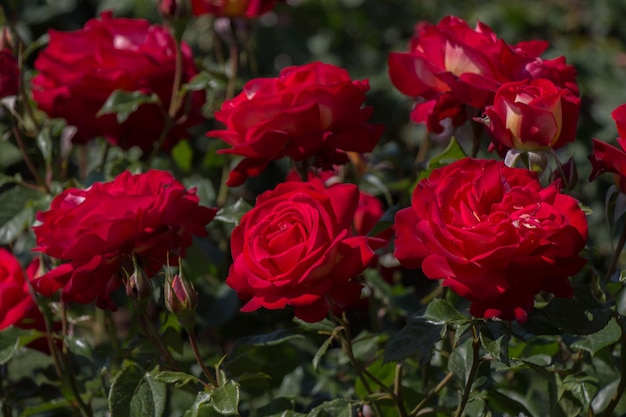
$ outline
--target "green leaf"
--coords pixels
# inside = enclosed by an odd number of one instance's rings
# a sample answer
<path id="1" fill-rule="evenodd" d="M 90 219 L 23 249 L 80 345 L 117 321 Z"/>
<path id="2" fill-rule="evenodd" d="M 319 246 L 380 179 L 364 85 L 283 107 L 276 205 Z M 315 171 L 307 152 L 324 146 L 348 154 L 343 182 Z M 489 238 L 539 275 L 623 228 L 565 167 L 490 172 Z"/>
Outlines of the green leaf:
<path id="1" fill-rule="evenodd" d="M 531 311 L 526 322 L 521 327 L 526 331 L 538 335 L 559 335 L 565 333 L 573 335 L 587 335 L 597 332 L 606 326 L 611 317 L 611 310 L 604 308 L 589 308 L 581 302 L 575 299 L 561 298 L 555 297 L 543 308 L 536 308 Z"/>
<path id="2" fill-rule="evenodd" d="M 155 380 L 162 382 L 166 384 L 173 384 L 177 388 L 179 388 L 190 383 L 202 383 L 202 381 L 193 375 L 188 374 L 183 372 L 167 371 L 162 371 L 157 373 L 153 376 Z"/>
<path id="3" fill-rule="evenodd" d="M 67 415 L 62 413 L 61 409 L 66 409 L 70 408 L 70 403 L 66 399 L 54 400 L 40 404 L 36 406 L 26 408 L 18 417 L 29 417 L 35 415 Z M 67 410 L 66 413 L 70 413 Z"/>
<path id="4" fill-rule="evenodd" d="M 114 90 L 96 115 L 98 117 L 103 115 L 112 113 L 116 114 L 117 123 L 121 124 L 127 120 L 129 116 L 139 108 L 142 104 L 160 104 L 159 97 L 154 93 L 147 95 L 139 91 L 134 91 L 130 92 L 122 90 Z"/>
<path id="5" fill-rule="evenodd" d="M 466 323 L 470 321 L 468 317 L 459 312 L 449 301 L 442 299 L 433 299 L 427 306 L 426 310 L 422 316 L 426 321 L 435 324 L 440 325 L 456 323 Z"/>
<path id="6" fill-rule="evenodd" d="M 186 173 L 190 172 L 192 167 L 193 151 L 188 141 L 186 140 L 181 140 L 172 148 L 171 153 L 172 158 L 179 169 Z"/>
<path id="7" fill-rule="evenodd" d="M 419 359 L 423 362 L 430 358 L 434 346 L 442 337 L 442 332 L 445 328 L 443 325 L 433 324 L 417 314 L 409 317 L 407 325 L 393 336 L 386 347 L 384 354 L 384 362 L 397 361 L 403 360 L 413 355 L 417 355 Z"/>
<path id="8" fill-rule="evenodd" d="M 389 386 L 393 384 L 395 373 L 395 364 L 389 363 L 383 363 L 382 357 L 367 367 L 370 374 L 375 376 L 380 381 Z M 355 392 L 358 397 L 365 400 L 369 394 L 362 379 L 358 378 L 355 383 Z M 376 386 L 376 383 L 365 374 L 363 378 L 367 379 L 369 386 Z"/>
<path id="9" fill-rule="evenodd" d="M 222 386 L 215 388 L 211 394 L 211 402 L 217 412 L 223 415 L 233 415 L 238 414 L 238 410 L 240 395 L 240 390 L 239 386 L 236 382 L 231 380 Z"/>
<path id="10" fill-rule="evenodd" d="M 428 177 L 433 170 L 450 164 L 467 156 L 453 136 L 446 148 L 438 155 L 430 159 L 425 170 L 421 171 L 418 178 L 418 182 Z"/>
<path id="11" fill-rule="evenodd" d="M 0 194 L 0 244 L 6 245 L 14 241 L 22 231 L 30 227 L 34 219 L 33 201 L 43 195 L 35 190 L 23 188 L 18 186 Z"/>
<path id="12" fill-rule="evenodd" d="M 20 346 L 20 334 L 19 329 L 13 327 L 9 327 L 0 332 L 0 365 L 7 363 L 13 356 Z"/>
<path id="13" fill-rule="evenodd" d="M 619 325 L 613 317 L 604 328 L 597 332 L 589 335 L 578 341 L 572 343 L 571 348 L 582 349 L 587 351 L 594 355 L 603 348 L 611 345 L 619 341 L 622 333 Z"/>
<path id="14" fill-rule="evenodd" d="M 336 326 L 332 321 L 326 318 L 321 321 L 312 323 L 306 322 L 294 316 L 293 322 L 298 324 L 302 328 L 305 330 L 328 334 L 332 333 Z"/>
<path id="15" fill-rule="evenodd" d="M 218 221 L 236 226 L 238 225 L 243 215 L 252 209 L 252 207 L 249 203 L 244 200 L 240 198 L 233 205 L 221 208 L 217 213 L 214 219 Z"/>
<path id="16" fill-rule="evenodd" d="M 209 73 L 205 71 L 202 71 L 194 76 L 188 83 L 182 85 L 181 90 L 185 92 L 194 91 L 199 91 L 203 90 L 220 88 L 223 84 L 224 80 L 219 78 L 214 74 Z"/>
<path id="17" fill-rule="evenodd" d="M 581 404 L 585 410 L 589 409 L 594 398 L 598 391 L 598 382 L 596 378 L 588 376 L 567 375 L 563 380 L 563 386 L 566 390 L 571 391 L 573 395 Z"/>
<path id="18" fill-rule="evenodd" d="M 330 345 L 334 339 L 336 335 L 334 331 L 323 343 L 317 351 L 312 361 L 313 367 L 316 372 L 318 371 L 320 361 L 323 356 L 327 351 Z"/>
<path id="19" fill-rule="evenodd" d="M 84 338 L 77 337 L 73 336 L 65 336 L 64 340 L 68 347 L 71 352 L 78 355 L 81 355 L 87 358 L 93 358 L 93 353 L 92 348 L 88 341 Z"/>
<path id="20" fill-rule="evenodd" d="M 22 160 L 23 156 L 19 148 L 10 142 L 6 140 L 0 140 L 0 169 L 3 171 L 8 167 Z"/>
<path id="21" fill-rule="evenodd" d="M 481 343 L 484 349 L 494 358 L 508 366 L 510 366 L 508 350 L 508 343 L 511 337 L 510 331 L 506 324 L 500 321 L 487 321 L 484 325 L 480 326 L 480 330 L 479 335 Z"/>
<path id="22" fill-rule="evenodd" d="M 355 404 L 351 402 L 345 400 L 339 399 L 334 400 L 325 402 L 320 405 L 316 407 L 307 414 L 307 417 L 352 417 Z"/>
<path id="23" fill-rule="evenodd" d="M 515 415 L 534 416 L 528 409 L 525 404 L 519 401 L 510 393 L 503 393 L 496 390 L 493 390 L 488 393 L 488 397 L 489 403 L 501 411 L 505 412 L 509 415 Z"/>
<path id="24" fill-rule="evenodd" d="M 166 388 L 165 384 L 157 380 L 151 375 L 147 373 L 138 364 L 132 363 L 122 369 L 113 382 L 109 394 L 109 409 L 111 417 L 134 417 L 153 416 L 158 417 L 162 416 L 165 409 L 166 393 Z"/>
<path id="25" fill-rule="evenodd" d="M 278 397 L 273 400 L 269 403 L 263 406 L 258 409 L 258 413 L 259 417 L 275 417 L 282 416 L 280 417 L 294 416 L 300 414 L 288 414 L 290 413 L 294 413 L 295 403 L 293 399 L 282 397 Z"/>
<path id="26" fill-rule="evenodd" d="M 290 340 L 303 338 L 303 336 L 292 331 L 284 329 L 280 329 L 270 333 L 265 334 L 246 337 L 239 339 L 237 343 L 238 345 L 257 346 L 272 346 L 280 344 L 286 342 Z"/>
<path id="27" fill-rule="evenodd" d="M 455 348 L 450 355 L 448 365 L 449 370 L 453 372 L 455 376 L 463 387 L 466 383 L 473 363 L 472 340 L 473 339 L 469 338 Z"/>
<path id="28" fill-rule="evenodd" d="M 199 392 L 192 406 L 184 415 L 184 417 L 215 417 L 220 416 L 210 402 L 211 398 L 211 393 L 203 392 Z"/>

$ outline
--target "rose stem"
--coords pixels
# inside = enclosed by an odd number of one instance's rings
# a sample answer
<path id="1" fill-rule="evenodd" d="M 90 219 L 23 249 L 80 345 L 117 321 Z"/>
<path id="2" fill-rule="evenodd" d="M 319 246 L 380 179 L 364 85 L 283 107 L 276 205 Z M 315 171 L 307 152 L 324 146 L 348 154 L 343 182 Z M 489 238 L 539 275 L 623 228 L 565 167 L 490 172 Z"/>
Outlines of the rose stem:
<path id="1" fill-rule="evenodd" d="M 451 370 L 434 388 L 430 391 L 426 395 L 409 414 L 411 416 L 416 416 L 418 413 L 430 399 L 439 393 L 447 384 L 453 378 L 454 374 Z"/>
<path id="2" fill-rule="evenodd" d="M 611 259 L 607 272 L 606 281 L 608 282 L 611 278 L 616 269 L 619 258 L 626 242 L 626 226 L 622 228 L 622 230 L 618 242 L 616 249 Z"/>
<path id="3" fill-rule="evenodd" d="M 24 158 L 24 160 L 29 170 L 35 179 L 38 185 L 44 190 L 46 194 L 52 194 L 48 186 L 39 174 L 32 160 L 28 154 L 28 152 L 25 146 L 15 120 L 14 119 L 12 126 L 12 130 L 19 148 Z"/>
<path id="4" fill-rule="evenodd" d="M 179 369 L 169 350 L 163 343 L 157 332 L 154 327 L 145 310 L 142 306 L 135 302 L 135 306 L 137 311 L 139 312 L 140 324 L 146 336 L 156 347 L 160 352 L 162 357 L 167 363 L 171 369 L 175 370 Z"/>
<path id="5" fill-rule="evenodd" d="M 239 63 L 239 50 L 237 44 L 236 35 L 234 40 L 229 46 L 229 52 L 231 63 L 231 72 L 228 81 L 225 100 L 229 100 L 234 97 Z M 232 32 L 236 34 L 236 28 L 232 27 L 232 21 L 231 23 Z"/>
<path id="6" fill-rule="evenodd" d="M 333 316 L 340 325 L 343 331 L 339 333 L 339 339 L 343 349 L 347 356 L 350 362 L 358 372 L 358 376 L 361 380 L 368 394 L 374 394 L 367 380 L 368 378 L 376 384 L 386 393 L 387 393 L 396 404 L 396 407 L 400 416 L 404 417 L 408 417 L 408 415 L 401 400 L 392 389 L 370 372 L 355 358 L 352 346 L 352 342 L 350 329 L 348 321 L 344 313 L 343 318 L 336 317 L 333 313 Z M 384 416 L 377 402 L 373 400 L 372 405 L 376 411 L 377 415 Z"/>
<path id="7" fill-rule="evenodd" d="M 626 390 L 626 335 L 623 329 L 626 325 L 622 316 L 617 315 L 616 319 L 622 331 L 621 337 L 620 354 L 621 365 L 620 374 L 620 381 L 618 387 L 609 404 L 607 407 L 598 417 L 610 417 L 618 404 L 622 398 L 623 395 Z"/>
<path id="8" fill-rule="evenodd" d="M 218 387 L 219 385 L 217 381 L 213 376 L 209 370 L 205 366 L 199 351 L 195 334 L 192 329 L 186 329 L 188 334 L 189 341 L 195 358 L 202 371 L 208 380 L 210 384 L 214 387 Z"/>
<path id="9" fill-rule="evenodd" d="M 480 359 L 479 357 L 480 345 L 480 340 L 475 326 L 472 325 L 473 340 L 472 341 L 473 358 L 471 368 L 462 394 L 461 401 L 453 417 L 462 417 L 464 409 L 468 401 L 472 388 L 473 383 L 477 372 Z"/>

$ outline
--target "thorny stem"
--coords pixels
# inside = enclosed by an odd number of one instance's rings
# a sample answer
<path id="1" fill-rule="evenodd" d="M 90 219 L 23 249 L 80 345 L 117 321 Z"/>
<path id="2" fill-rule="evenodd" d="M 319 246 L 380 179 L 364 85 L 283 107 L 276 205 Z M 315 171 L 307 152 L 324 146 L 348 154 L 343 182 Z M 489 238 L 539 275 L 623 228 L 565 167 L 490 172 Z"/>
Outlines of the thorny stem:
<path id="1" fill-rule="evenodd" d="M 480 349 L 480 340 L 475 326 L 472 325 L 472 331 L 473 335 L 472 346 L 473 355 L 471 368 L 465 384 L 464 390 L 462 394 L 461 401 L 453 417 L 460 417 L 462 416 L 470 394 L 472 390 L 472 386 L 477 372 L 480 359 L 479 355 Z"/>
<path id="2" fill-rule="evenodd" d="M 344 352 L 357 372 L 366 390 L 370 395 L 374 393 L 369 384 L 368 379 L 380 387 L 382 391 L 388 394 L 395 404 L 400 417 L 408 417 L 407 413 L 400 397 L 382 381 L 370 372 L 358 361 L 354 355 L 349 324 L 344 314 L 343 319 L 332 315 L 340 325 L 343 331 L 339 333 L 339 339 Z M 382 417 L 384 415 L 377 402 L 373 400 L 372 405 L 375 410 L 377 415 Z"/>
<path id="3" fill-rule="evenodd" d="M 192 329 L 188 329 L 187 332 L 191 347 L 195 358 L 203 373 L 206 377 L 211 385 L 214 387 L 218 387 L 219 383 L 205 365 L 203 361 L 199 351 L 195 334 Z"/>
<path id="4" fill-rule="evenodd" d="M 14 120 L 12 127 L 12 130 L 15 136 L 16 142 L 23 156 L 25 162 L 29 170 L 35 179 L 37 183 L 47 194 L 52 194 L 48 186 L 44 180 L 43 180 L 29 155 L 18 128 Z"/>
<path id="5" fill-rule="evenodd" d="M 432 390 L 428 392 L 426 396 L 421 400 L 409 414 L 411 416 L 417 416 L 419 411 L 436 395 L 453 379 L 454 373 L 450 371 Z"/>
<path id="6" fill-rule="evenodd" d="M 616 391 L 606 409 L 600 413 L 598 417 L 608 417 L 612 415 L 614 410 L 622 398 L 626 390 L 626 334 L 624 331 L 626 324 L 623 317 L 618 314 L 616 318 L 621 330 L 620 357 L 621 364 L 620 367 L 620 381 Z"/>
<path id="7" fill-rule="evenodd" d="M 626 242 L 626 226 L 622 228 L 622 229 L 617 245 L 610 262 L 609 266 L 607 270 L 606 281 L 608 282 L 611 278 L 616 269 L 619 258 Z"/>

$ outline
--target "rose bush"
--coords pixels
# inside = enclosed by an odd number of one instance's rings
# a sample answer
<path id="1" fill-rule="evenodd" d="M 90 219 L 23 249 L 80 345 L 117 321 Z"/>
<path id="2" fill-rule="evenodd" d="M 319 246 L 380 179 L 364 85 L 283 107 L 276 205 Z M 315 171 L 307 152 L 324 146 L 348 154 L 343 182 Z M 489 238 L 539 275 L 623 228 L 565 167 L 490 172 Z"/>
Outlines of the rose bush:
<path id="1" fill-rule="evenodd" d="M 560 297 L 572 296 L 572 290 L 568 278 L 579 271 L 587 262 L 578 255 L 585 245 L 587 237 L 587 221 L 575 198 L 560 193 L 558 182 L 542 188 L 534 173 L 526 170 L 506 167 L 502 162 L 466 158 L 433 171 L 430 177 L 419 182 L 413 194 L 411 207 L 399 211 L 394 219 L 397 233 L 395 255 L 404 267 L 421 268 L 429 279 L 443 279 L 443 285 L 471 301 L 471 314 L 477 317 L 499 317 L 503 319 L 524 321 L 533 306 L 534 296 L 541 291 L 551 292 Z"/>
<path id="2" fill-rule="evenodd" d="M 134 272 L 134 260 L 149 278 L 154 276 L 167 261 L 172 265 L 178 265 L 178 256 L 184 256 L 186 247 L 191 245 L 193 236 L 207 236 L 205 226 L 213 219 L 216 210 L 199 205 L 194 190 L 187 190 L 167 171 L 151 170 L 144 174 L 133 175 L 126 171 L 110 182 L 94 184 L 87 189 L 67 189 L 53 200 L 48 211 L 38 213 L 37 220 L 41 223 L 34 228 L 37 246 L 35 250 L 66 262 L 44 275 L 32 281 L 33 288 L 49 297 L 60 289 L 62 301 L 68 302 L 89 303 L 95 300 L 99 308 L 116 308 L 110 298 L 110 293 L 117 288 Z"/>
<path id="3" fill-rule="evenodd" d="M 35 67 L 39 72 L 33 79 L 33 97 L 39 107 L 51 117 L 60 117 L 78 128 L 73 142 L 84 143 L 98 136 L 104 136 L 108 142 L 126 149 L 136 145 L 145 151 L 150 150 L 159 139 L 165 127 L 165 114 L 169 109 L 175 77 L 176 57 L 176 43 L 167 29 L 142 19 L 113 18 L 112 13 L 106 12 L 98 19 L 90 19 L 81 30 L 70 32 L 49 31 L 49 44 L 36 58 Z M 144 103 L 119 125 L 115 114 L 96 115 L 114 90 L 138 91 L 147 95 L 156 94 L 162 107 L 152 103 Z M 200 110 L 204 100 L 204 92 L 193 92 L 190 98 L 190 102 L 179 111 L 163 145 L 166 150 L 186 135 L 187 128 L 202 121 Z M 182 58 L 181 82 L 188 82 L 197 72 L 190 49 L 184 42 L 180 47 Z"/>
<path id="4" fill-rule="evenodd" d="M 221 17 L 234 17 L 255 18 L 269 11 L 275 7 L 276 3 L 283 0 L 195 0 L 191 0 L 193 14 L 197 16 L 208 14 Z"/>
<path id="5" fill-rule="evenodd" d="M 613 110 L 612 117 L 616 124 L 619 136 L 617 140 L 622 149 L 620 149 L 596 139 L 592 139 L 593 145 L 593 154 L 588 157 L 592 165 L 592 171 L 589 178 L 590 181 L 596 180 L 597 176 L 605 172 L 609 172 L 615 174 L 616 182 L 622 192 L 626 192 L 626 103 Z"/>
<path id="6" fill-rule="evenodd" d="M 388 59 L 390 79 L 396 88 L 404 94 L 419 99 L 412 113 L 412 118 L 418 122 L 426 122 L 430 132 L 440 133 L 443 127 L 444 120 L 448 119 L 458 126 L 464 122 L 465 106 L 481 109 L 493 103 L 494 94 L 503 83 L 535 78 L 548 78 L 561 87 L 570 89 L 577 95 L 576 70 L 561 57 L 551 60 L 539 58 L 548 45 L 546 41 L 528 41 L 510 45 L 502 40 L 485 24 L 478 22 L 475 29 L 471 29 L 466 22 L 456 16 L 447 16 L 436 25 L 425 23 L 418 24 L 408 52 L 390 52 Z"/>
<path id="7" fill-rule="evenodd" d="M 575 139 L 578 117 L 580 109 L 581 100 L 566 88 L 559 88 L 547 79 L 530 79 L 525 81 L 512 82 L 504 84 L 497 90 L 493 104 L 485 109 L 483 118 L 477 120 L 484 124 L 493 141 L 493 146 L 503 156 L 508 149 L 513 148 L 524 151 L 539 151 L 551 148 L 556 150 Z"/>
<path id="8" fill-rule="evenodd" d="M 35 258 L 26 269 L 25 274 L 18 261 L 13 254 L 5 249 L 0 248 L 0 330 L 10 326 L 14 326 L 26 329 L 36 329 L 41 331 L 45 331 L 45 326 L 44 319 L 40 312 L 36 303 L 30 292 L 27 279 L 31 280 L 36 277 L 39 267 L 39 259 Z"/>
<path id="9" fill-rule="evenodd" d="M 223 130 L 210 131 L 206 135 L 219 138 L 233 147 L 220 152 L 244 156 L 243 160 L 231 171 L 227 184 L 231 186 L 241 185 L 248 177 L 257 175 L 263 171 L 269 162 L 286 156 L 295 161 L 311 160 L 312 166 L 330 170 L 333 164 L 341 165 L 348 162 L 347 151 L 363 153 L 372 151 L 383 131 L 383 126 L 368 123 L 373 109 L 363 106 L 369 85 L 367 81 L 353 81 L 345 70 L 329 64 L 315 62 L 301 66 L 295 66 L 283 69 L 277 78 L 260 78 L 247 82 L 242 93 L 223 104 L 221 110 L 215 113 L 215 118 L 227 127 Z"/>
<path id="10" fill-rule="evenodd" d="M 380 243 L 377 239 L 353 235 L 351 231 L 353 219 L 359 200 L 358 188 L 350 184 L 337 184 L 326 188 L 321 180 L 315 179 L 308 182 L 286 182 L 260 195 L 254 208 L 243 216 L 239 225 L 232 231 L 231 248 L 233 260 L 226 283 L 235 290 L 240 298 L 247 301 L 241 311 L 253 311 L 259 308 L 278 309 L 293 306 L 297 317 L 310 323 L 323 320 L 331 309 L 336 315 L 360 299 L 361 285 L 352 280 L 365 269 L 374 256 L 372 245 L 375 249 Z"/>

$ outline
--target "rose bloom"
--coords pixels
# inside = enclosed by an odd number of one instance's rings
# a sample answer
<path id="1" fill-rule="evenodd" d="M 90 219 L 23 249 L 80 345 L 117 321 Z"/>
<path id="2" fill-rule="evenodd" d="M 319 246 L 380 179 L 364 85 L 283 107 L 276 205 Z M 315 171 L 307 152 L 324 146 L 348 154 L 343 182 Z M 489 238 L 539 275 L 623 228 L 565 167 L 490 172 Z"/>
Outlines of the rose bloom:
<path id="1" fill-rule="evenodd" d="M 491 28 L 479 21 L 473 30 L 460 18 L 448 15 L 436 25 L 421 23 L 417 25 L 408 52 L 393 52 L 388 57 L 389 75 L 394 86 L 405 95 L 419 98 L 411 117 L 418 122 L 428 122 L 429 131 L 439 133 L 443 128 L 443 121 L 449 118 L 456 127 L 466 120 L 461 115 L 464 105 L 480 109 L 492 104 L 495 92 L 502 83 L 540 77 L 551 79 L 559 86 L 570 88 L 577 94 L 578 88 L 575 80 L 576 72 L 572 66 L 566 65 L 562 57 L 552 60 L 544 60 L 539 57 L 549 45 L 544 41 L 529 41 L 511 45 L 498 38 Z"/>
<path id="2" fill-rule="evenodd" d="M 26 269 L 26 276 L 14 254 L 0 247 L 0 330 L 12 326 L 27 329 L 36 329 L 41 331 L 45 331 L 45 322 L 32 295 L 31 295 L 26 277 L 30 280 L 34 279 L 39 269 L 39 259 L 35 258 Z"/>
<path id="3" fill-rule="evenodd" d="M 587 237 L 587 221 L 575 198 L 560 193 L 558 181 L 543 189 L 535 174 L 527 170 L 507 167 L 499 161 L 466 158 L 432 172 L 429 178 L 421 181 L 414 190 L 411 207 L 399 211 L 395 218 L 396 237 L 394 254 L 405 268 L 420 268 L 429 279 L 443 279 L 443 284 L 471 302 L 470 312 L 476 317 L 499 317 L 505 320 L 525 321 L 534 304 L 534 296 L 541 291 L 548 291 L 560 297 L 572 297 L 572 289 L 568 277 L 578 272 L 587 263 L 578 253 L 584 248 Z"/>
<path id="4" fill-rule="evenodd" d="M 134 273 L 133 257 L 148 277 L 153 277 L 168 260 L 171 265 L 177 265 L 179 256 L 184 256 L 186 247 L 192 245 L 192 236 L 207 236 L 205 226 L 214 217 L 216 210 L 201 206 L 194 190 L 187 190 L 166 171 L 151 170 L 144 174 L 133 175 L 126 171 L 110 182 L 94 184 L 87 189 L 68 189 L 54 199 L 49 210 L 37 213 L 37 219 L 41 224 L 34 228 L 37 246 L 35 250 L 66 262 L 39 278 L 32 281 L 33 288 L 44 295 L 49 296 L 61 289 L 61 299 L 66 302 L 89 303 L 95 301 L 99 308 L 116 308 L 110 298 L 110 293 L 119 287 L 127 277 Z"/>
<path id="5" fill-rule="evenodd" d="M 503 84 L 496 93 L 493 105 L 486 108 L 482 119 L 475 119 L 484 124 L 493 140 L 493 146 L 503 155 L 508 149 L 513 148 L 524 151 L 537 151 L 559 148 L 575 139 L 578 118 L 581 102 L 580 98 L 576 96 L 568 88 L 559 88 L 547 79 L 534 79 Z"/>
<path id="6" fill-rule="evenodd" d="M 308 322 L 316 322 L 325 318 L 331 309 L 337 315 L 360 299 L 361 285 L 352 280 L 363 271 L 375 256 L 371 246 L 377 248 L 380 244 L 377 239 L 352 235 L 352 223 L 359 200 L 359 189 L 353 184 L 337 184 L 326 188 L 321 180 L 314 179 L 308 182 L 288 182 L 279 184 L 276 188 L 260 195 L 254 208 L 243 216 L 239 225 L 232 231 L 231 246 L 233 261 L 226 283 L 235 290 L 240 298 L 247 301 L 241 311 L 248 312 L 261 308 L 278 309 L 293 306 L 297 317 Z"/>
<path id="7" fill-rule="evenodd" d="M 0 99 L 9 96 L 14 96 L 18 94 L 20 77 L 18 61 L 10 45 L 11 37 L 8 27 L 3 27 L 0 31 Z"/>
<path id="8" fill-rule="evenodd" d="M 115 114 L 106 114 L 98 117 L 97 113 L 114 90 L 139 91 L 148 95 L 153 93 L 158 96 L 165 112 L 169 109 L 175 75 L 175 41 L 166 28 L 152 24 L 142 19 L 113 18 L 111 12 L 106 12 L 98 19 L 90 19 L 81 30 L 70 32 L 49 31 L 49 44 L 39 55 L 35 61 L 35 67 L 40 73 L 33 78 L 33 97 L 39 107 L 51 117 L 65 118 L 69 124 L 78 127 L 73 142 L 84 143 L 98 136 L 104 136 L 107 141 L 124 149 L 137 146 L 146 152 L 152 148 L 164 129 L 164 114 L 157 104 L 143 104 L 122 123 L 118 124 Z M 187 128 L 202 121 L 200 110 L 204 100 L 204 92 L 193 92 L 180 112 L 162 147 L 168 149 L 185 136 Z M 189 46 L 183 43 L 181 47 L 182 61 L 182 83 L 188 82 L 198 72 L 194 64 Z"/>
<path id="9" fill-rule="evenodd" d="M 589 180 L 592 181 L 599 175 L 605 172 L 609 172 L 615 174 L 615 179 L 618 186 L 622 192 L 626 193 L 626 103 L 616 108 L 612 113 L 612 117 L 616 124 L 619 136 L 617 140 L 622 150 L 596 139 L 592 139 L 593 145 L 593 154 L 588 157 L 592 165 L 592 171 Z"/>
<path id="10" fill-rule="evenodd" d="M 366 92 L 369 88 L 368 81 L 353 81 L 345 70 L 329 64 L 316 62 L 301 66 L 294 66 L 283 69 L 277 78 L 261 78 L 252 80 L 245 84 L 243 92 L 234 98 L 225 102 L 220 111 L 215 113 L 216 119 L 226 125 L 226 129 L 207 132 L 207 136 L 218 137 L 233 147 L 219 152 L 240 155 L 245 158 L 231 171 L 227 184 L 231 186 L 241 185 L 248 177 L 260 174 L 270 161 L 286 156 L 295 161 L 310 160 L 314 167 L 330 170 L 334 164 L 339 165 L 348 163 L 347 151 L 363 153 L 372 151 L 383 131 L 383 126 L 368 123 L 373 111 L 371 107 L 363 107 Z"/>
<path id="11" fill-rule="evenodd" d="M 274 8 L 277 2 L 281 2 L 284 0 L 191 0 L 193 14 L 197 16 L 208 14 L 220 17 L 234 17 L 255 18 L 269 11 Z"/>

